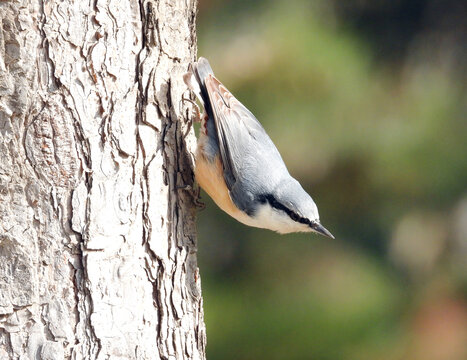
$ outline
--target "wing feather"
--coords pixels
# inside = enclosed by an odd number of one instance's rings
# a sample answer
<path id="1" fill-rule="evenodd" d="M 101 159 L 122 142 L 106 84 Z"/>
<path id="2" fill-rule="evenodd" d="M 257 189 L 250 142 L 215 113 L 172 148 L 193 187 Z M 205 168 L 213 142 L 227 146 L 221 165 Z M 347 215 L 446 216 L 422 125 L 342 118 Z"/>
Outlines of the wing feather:
<path id="1" fill-rule="evenodd" d="M 207 91 L 210 101 L 219 141 L 219 146 L 222 160 L 224 167 L 224 176 L 229 190 L 231 190 L 235 184 L 241 177 L 242 166 L 251 147 L 251 143 L 260 134 L 267 136 L 263 128 L 256 118 L 211 74 L 206 77 L 205 82 Z"/>
<path id="2" fill-rule="evenodd" d="M 224 169 L 224 177 L 228 188 L 234 200 L 243 201 L 235 197 L 245 195 L 252 184 L 251 179 L 245 177 L 245 170 L 254 171 L 259 184 L 271 184 L 275 178 L 272 174 L 278 171 L 287 171 L 276 148 L 260 123 L 251 112 L 232 95 L 223 84 L 210 73 L 205 79 L 205 86 L 212 109 L 212 113 L 217 132 L 221 157 Z"/>

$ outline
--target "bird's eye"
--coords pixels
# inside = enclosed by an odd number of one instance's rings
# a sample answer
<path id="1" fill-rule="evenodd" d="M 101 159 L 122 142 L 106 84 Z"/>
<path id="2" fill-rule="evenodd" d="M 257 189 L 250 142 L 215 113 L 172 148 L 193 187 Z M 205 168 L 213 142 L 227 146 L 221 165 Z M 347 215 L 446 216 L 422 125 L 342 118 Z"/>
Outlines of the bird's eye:
<path id="1" fill-rule="evenodd" d="M 264 196 L 260 196 L 259 195 L 258 200 L 261 204 L 265 204 L 267 202 L 267 198 Z"/>
<path id="2" fill-rule="evenodd" d="M 297 221 L 299 220 L 299 216 L 293 212 L 290 212 L 290 213 L 289 217 L 290 216 L 292 220 Z"/>

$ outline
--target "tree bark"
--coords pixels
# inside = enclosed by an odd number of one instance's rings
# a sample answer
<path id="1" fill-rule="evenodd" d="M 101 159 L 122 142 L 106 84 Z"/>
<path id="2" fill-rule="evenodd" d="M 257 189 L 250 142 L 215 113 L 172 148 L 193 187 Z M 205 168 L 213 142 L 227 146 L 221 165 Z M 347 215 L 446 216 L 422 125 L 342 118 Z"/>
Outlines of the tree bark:
<path id="1" fill-rule="evenodd" d="M 0 2 L 0 239 L 0 359 L 204 359 L 205 337 L 201 292 L 196 256 L 195 216 L 192 172 L 195 141 L 187 106 L 181 99 L 189 96 L 181 75 L 196 55 L 195 18 L 196 0 L 132 0 L 60 1 L 19 0 Z"/>

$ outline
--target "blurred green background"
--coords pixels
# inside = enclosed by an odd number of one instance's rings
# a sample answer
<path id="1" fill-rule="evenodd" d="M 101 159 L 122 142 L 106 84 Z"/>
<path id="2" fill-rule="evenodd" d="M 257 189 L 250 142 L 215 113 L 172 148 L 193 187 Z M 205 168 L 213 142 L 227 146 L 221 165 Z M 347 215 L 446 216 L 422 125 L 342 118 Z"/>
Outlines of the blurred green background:
<path id="1" fill-rule="evenodd" d="M 208 336 L 207 356 L 209 360 L 298 359 L 329 360 L 467 360 L 467 92 L 467 14 L 465 1 L 414 0 L 280 1 L 200 0 L 197 26 L 200 56 L 208 57 L 218 77 L 260 120 L 279 149 L 292 175 L 297 178 L 318 204 L 322 222 L 336 237 L 336 241 L 310 234 L 279 235 L 269 231 L 245 227 L 221 212 L 203 192 L 202 198 L 208 207 L 199 214 L 199 264 L 202 274 L 205 314 Z"/>

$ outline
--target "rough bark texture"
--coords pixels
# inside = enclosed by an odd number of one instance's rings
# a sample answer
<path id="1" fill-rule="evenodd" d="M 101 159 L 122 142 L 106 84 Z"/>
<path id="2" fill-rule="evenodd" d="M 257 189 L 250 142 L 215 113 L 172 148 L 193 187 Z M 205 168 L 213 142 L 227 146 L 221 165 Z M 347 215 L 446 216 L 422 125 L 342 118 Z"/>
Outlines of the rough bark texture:
<path id="1" fill-rule="evenodd" d="M 188 117 L 187 104 L 180 100 L 189 96 L 181 75 L 195 56 L 196 42 L 194 30 L 196 0 L 122 1 L 18 0 L 0 1 L 0 359 L 204 359 L 205 333 L 200 285 L 196 257 L 193 196 L 191 192 L 194 136 Z"/>

